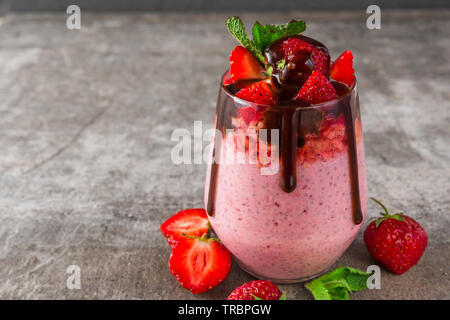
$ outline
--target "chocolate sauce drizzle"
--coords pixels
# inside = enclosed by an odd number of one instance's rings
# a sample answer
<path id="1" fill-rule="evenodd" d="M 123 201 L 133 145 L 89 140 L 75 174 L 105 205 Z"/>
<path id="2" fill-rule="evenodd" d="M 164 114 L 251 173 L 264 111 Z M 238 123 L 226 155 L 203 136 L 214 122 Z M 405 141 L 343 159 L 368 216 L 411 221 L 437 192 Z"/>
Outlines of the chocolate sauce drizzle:
<path id="1" fill-rule="evenodd" d="M 280 187 L 286 192 L 293 192 L 297 185 L 297 159 L 298 149 L 303 146 L 306 134 L 317 133 L 325 116 L 325 111 L 320 108 L 305 108 L 311 105 L 301 101 L 283 100 L 291 98 L 293 92 L 298 92 L 299 78 L 307 78 L 309 70 L 297 65 L 295 69 L 291 67 L 290 72 L 295 72 L 294 76 L 285 73 L 287 72 L 279 69 L 279 73 L 275 72 L 274 77 L 278 83 L 277 97 L 279 102 L 276 106 L 268 107 L 263 113 L 264 118 L 263 129 L 281 129 L 279 144 L 281 171 Z M 340 114 L 344 114 L 348 144 L 353 220 L 356 225 L 360 224 L 363 218 L 360 195 L 358 161 L 355 121 L 358 117 L 359 104 L 355 89 L 350 90 L 345 84 L 332 81 L 339 98 L 335 100 L 336 105 L 332 107 L 334 113 L 333 116 L 337 118 Z M 232 128 L 231 120 L 237 108 L 233 96 L 242 87 L 246 87 L 248 83 L 242 84 L 236 83 L 226 87 L 222 86 L 219 93 L 216 114 L 216 129 L 220 130 L 221 136 L 214 136 L 213 162 L 210 167 L 210 176 L 207 203 L 207 212 L 210 216 L 214 215 L 215 198 L 217 190 L 217 179 L 220 166 L 217 162 L 220 158 L 220 151 L 225 129 Z M 269 63 L 276 65 L 279 55 L 280 41 L 275 41 L 266 52 Z M 328 54 L 326 47 L 315 40 L 301 36 L 297 36 L 315 45 Z M 304 62 L 308 60 L 309 56 L 298 58 Z"/>
<path id="2" fill-rule="evenodd" d="M 353 220 L 356 225 L 362 223 L 363 219 L 363 215 L 362 211 L 361 202 L 359 182 L 359 172 L 357 148 L 356 131 L 355 122 L 357 118 L 357 114 L 356 113 L 359 108 L 359 102 L 356 96 L 356 106 L 352 108 L 351 103 L 346 104 L 347 108 L 344 109 L 344 115 L 346 122 L 346 128 L 348 139 L 349 162 L 350 172 L 350 178 L 352 194 L 352 202 Z"/>

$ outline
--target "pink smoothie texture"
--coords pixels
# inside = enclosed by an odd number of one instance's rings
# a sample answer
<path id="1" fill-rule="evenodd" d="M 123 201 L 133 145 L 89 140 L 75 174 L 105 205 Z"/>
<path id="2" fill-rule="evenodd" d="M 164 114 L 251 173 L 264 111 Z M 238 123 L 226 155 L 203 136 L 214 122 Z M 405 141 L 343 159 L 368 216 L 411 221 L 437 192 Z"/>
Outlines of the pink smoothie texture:
<path id="1" fill-rule="evenodd" d="M 220 164 L 218 170 L 214 216 L 209 217 L 212 226 L 217 235 L 244 269 L 260 278 L 282 281 L 291 281 L 307 279 L 325 271 L 340 257 L 353 241 L 362 224 L 356 225 L 353 220 L 352 209 L 352 196 L 348 148 L 346 144 L 342 150 L 324 158 L 313 161 L 302 161 L 300 151 L 297 163 L 297 187 L 292 193 L 285 193 L 280 186 L 281 177 L 279 172 L 273 175 L 261 175 L 257 164 Z M 361 127 L 357 125 L 359 136 L 357 146 L 360 189 L 363 215 L 367 213 L 367 193 L 364 150 L 361 133 Z M 209 173 L 206 180 L 206 191 L 209 186 Z M 222 149 L 227 148 L 224 142 Z"/>

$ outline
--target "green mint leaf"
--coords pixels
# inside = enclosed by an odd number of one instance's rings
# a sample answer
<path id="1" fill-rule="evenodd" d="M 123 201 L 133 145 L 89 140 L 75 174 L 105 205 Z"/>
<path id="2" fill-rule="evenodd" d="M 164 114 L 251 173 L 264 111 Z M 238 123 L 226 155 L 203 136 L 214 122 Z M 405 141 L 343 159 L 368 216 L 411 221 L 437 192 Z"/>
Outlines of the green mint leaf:
<path id="1" fill-rule="evenodd" d="M 277 63 L 277 69 L 282 70 L 285 66 L 286 61 L 287 60 L 283 59 L 278 62 Z"/>
<path id="2" fill-rule="evenodd" d="M 273 67 L 271 66 L 266 66 L 266 71 L 263 72 L 263 74 L 267 77 L 271 77 L 273 72 Z"/>
<path id="3" fill-rule="evenodd" d="M 325 287 L 330 291 L 337 288 L 343 288 L 351 292 L 352 290 L 349 285 L 345 279 L 339 279 L 330 281 L 324 283 Z"/>
<path id="4" fill-rule="evenodd" d="M 234 16 L 227 19 L 226 25 L 231 34 L 238 40 L 240 44 L 246 48 L 263 66 L 265 62 L 265 59 L 261 51 L 255 44 L 252 40 L 249 40 L 243 23 L 241 19 L 236 16 Z"/>
<path id="5" fill-rule="evenodd" d="M 332 300 L 329 291 L 325 286 L 322 281 L 318 279 L 315 279 L 310 282 L 304 285 L 311 292 L 315 299 L 316 300 Z"/>
<path id="6" fill-rule="evenodd" d="M 286 293 L 282 293 L 281 298 L 280 296 L 279 300 L 287 300 L 287 298 Z"/>
<path id="7" fill-rule="evenodd" d="M 350 300 L 350 296 L 348 290 L 344 288 L 340 287 L 339 288 L 335 288 L 330 291 L 331 300 Z"/>
<path id="8" fill-rule="evenodd" d="M 255 295 L 252 294 L 252 296 L 253 296 L 255 300 L 264 300 L 260 298 Z"/>
<path id="9" fill-rule="evenodd" d="M 281 38 L 286 36 L 297 35 L 305 30 L 306 28 L 305 22 L 293 20 L 288 23 L 281 25 L 263 25 L 258 22 L 255 23 L 252 29 L 253 40 L 257 48 L 262 52 L 273 42 Z"/>
<path id="10" fill-rule="evenodd" d="M 349 299 L 349 293 L 362 290 L 367 287 L 367 280 L 370 276 L 369 273 L 349 267 L 341 267 L 325 274 L 305 285 L 307 289 L 311 291 L 316 300 L 320 297 L 324 297 L 328 296 L 331 300 L 336 300 Z"/>

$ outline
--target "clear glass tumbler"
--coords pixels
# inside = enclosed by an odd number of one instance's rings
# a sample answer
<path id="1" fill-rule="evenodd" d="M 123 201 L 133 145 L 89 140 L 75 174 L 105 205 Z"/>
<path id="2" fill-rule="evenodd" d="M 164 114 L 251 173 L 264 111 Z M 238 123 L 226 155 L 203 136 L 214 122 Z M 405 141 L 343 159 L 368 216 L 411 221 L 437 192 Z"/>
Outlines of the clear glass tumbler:
<path id="1" fill-rule="evenodd" d="M 235 97 L 232 86 L 224 86 L 222 78 L 219 94 L 215 122 L 214 148 L 211 154 L 211 162 L 208 166 L 205 191 L 205 203 L 212 228 L 243 269 L 258 278 L 283 283 L 304 281 L 325 272 L 346 250 L 357 235 L 367 211 L 367 193 L 364 150 L 356 81 L 347 93 L 330 102 L 304 107 L 292 105 L 265 106 L 248 102 Z"/>

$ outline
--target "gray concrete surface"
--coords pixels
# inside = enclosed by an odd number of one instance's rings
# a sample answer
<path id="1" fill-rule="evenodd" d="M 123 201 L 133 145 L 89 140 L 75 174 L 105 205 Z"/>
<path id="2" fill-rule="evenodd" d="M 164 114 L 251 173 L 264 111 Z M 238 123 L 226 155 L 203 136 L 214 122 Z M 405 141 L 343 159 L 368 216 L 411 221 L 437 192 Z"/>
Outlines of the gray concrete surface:
<path id="1" fill-rule="evenodd" d="M 228 54 L 236 44 L 224 28 L 225 15 L 82 15 L 82 28 L 78 32 L 65 29 L 65 14 L 38 15 L 9 15 L 0 19 L 0 298 L 9 299 L 97 299 L 223 299 L 236 287 L 253 279 L 235 265 L 225 282 L 208 293 L 195 296 L 180 287 L 167 269 L 170 248 L 159 232 L 159 225 L 174 212 L 184 208 L 202 206 L 205 165 L 174 165 L 170 160 L 171 148 L 176 144 L 169 138 L 175 128 L 192 128 L 195 119 L 210 124 L 213 120 L 219 77 L 226 67 Z M 283 22 L 295 17 L 306 19 L 308 26 L 307 34 L 326 43 L 335 57 L 346 48 L 355 53 L 364 126 L 370 194 L 384 200 L 393 209 L 402 210 L 422 223 L 430 236 L 429 246 L 419 264 L 400 277 L 382 270 L 382 289 L 354 293 L 353 299 L 449 299 L 450 159 L 450 11 L 429 11 L 425 12 L 382 12 L 382 30 L 370 31 L 365 29 L 365 13 L 299 13 L 243 15 L 244 21 Z M 336 265 L 364 268 L 375 262 L 369 257 L 360 235 Z M 66 289 L 66 267 L 77 264 L 81 269 L 81 290 Z M 311 299 L 302 285 L 281 285 L 290 299 Z M 375 215 L 379 209 L 370 204 L 370 214 Z"/>

